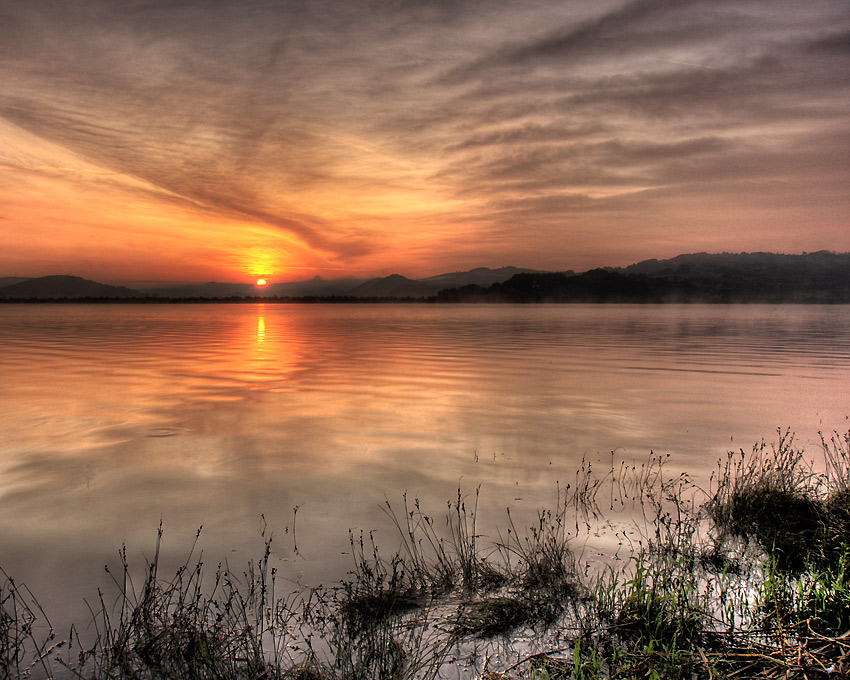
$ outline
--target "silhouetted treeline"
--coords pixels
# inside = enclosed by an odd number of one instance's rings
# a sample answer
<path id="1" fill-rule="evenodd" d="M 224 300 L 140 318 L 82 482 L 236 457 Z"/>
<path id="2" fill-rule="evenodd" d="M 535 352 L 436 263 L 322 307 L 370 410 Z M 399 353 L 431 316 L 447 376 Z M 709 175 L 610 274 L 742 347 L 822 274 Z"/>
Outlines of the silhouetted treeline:
<path id="1" fill-rule="evenodd" d="M 715 303 L 770 302 L 850 303 L 850 254 L 818 253 L 798 255 L 780 255 L 765 253 L 683 255 L 666 261 L 649 260 L 624 269 L 596 269 L 580 274 L 545 273 L 517 274 L 507 281 L 486 287 L 471 285 L 441 291 L 435 300 L 445 302 L 519 302 L 638 303 L 694 302 Z"/>
<path id="2" fill-rule="evenodd" d="M 388 303 L 423 303 L 431 301 L 424 298 L 332 296 L 305 296 L 299 297 L 263 296 L 192 297 L 171 297 L 155 296 L 133 297 L 57 297 L 5 298 L 0 295 L 0 304 L 31 304 L 36 303 L 61 304 L 223 304 L 258 303 L 288 303 L 309 304 L 332 303 L 361 304 Z"/>
<path id="3" fill-rule="evenodd" d="M 582 273 L 522 271 L 505 280 L 490 285 L 472 284 L 444 289 L 429 297 L 408 294 L 414 281 L 395 275 L 367 282 L 372 295 L 364 295 L 363 286 L 358 287 L 356 294 L 314 294 L 301 296 L 271 295 L 209 295 L 207 287 L 213 285 L 224 291 L 233 287 L 223 284 L 204 284 L 204 294 L 171 296 L 101 284 L 70 276 L 51 276 L 23 281 L 0 288 L 0 302 L 169 303 L 228 303 L 251 302 L 287 303 L 500 302 L 527 303 L 535 302 L 570 303 L 746 303 L 751 302 L 850 303 L 850 253 L 839 254 L 821 251 L 799 255 L 781 255 L 769 253 L 711 254 L 702 253 L 683 255 L 667 260 L 646 260 L 625 268 L 601 268 Z M 499 275 L 503 270 L 482 270 L 485 274 Z M 254 288 L 244 283 L 241 288 Z"/>

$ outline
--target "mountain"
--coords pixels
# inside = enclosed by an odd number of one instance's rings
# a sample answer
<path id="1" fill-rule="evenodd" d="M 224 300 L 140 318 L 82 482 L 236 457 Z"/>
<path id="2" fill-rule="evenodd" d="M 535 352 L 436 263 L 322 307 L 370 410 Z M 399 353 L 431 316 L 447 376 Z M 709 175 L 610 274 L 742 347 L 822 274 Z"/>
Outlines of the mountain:
<path id="1" fill-rule="evenodd" d="M 435 296 L 443 289 L 469 285 L 488 285 L 505 281 L 519 273 L 542 273 L 537 270 L 523 269 L 512 267 L 493 269 L 483 267 L 464 272 L 446 273 L 422 279 L 410 279 L 398 274 L 372 279 L 348 292 L 349 297 L 376 297 L 421 298 Z"/>
<path id="2" fill-rule="evenodd" d="M 842 267 L 850 254 L 843 254 L 826 251 L 819 251 L 800 255 L 778 254 L 768 252 L 738 253 L 719 253 L 713 254 L 705 252 L 679 255 L 667 260 L 649 259 L 623 268 L 611 269 L 631 274 L 643 274 L 654 276 L 716 277 L 735 273 L 752 277 L 768 275 L 789 274 L 817 271 L 824 275 L 833 267 Z"/>
<path id="3" fill-rule="evenodd" d="M 271 294 L 283 297 L 321 297 L 346 296 L 353 289 L 367 281 L 367 279 L 348 277 L 336 279 L 327 279 L 317 276 L 309 280 L 277 283 L 272 283 L 267 286 Z"/>
<path id="4" fill-rule="evenodd" d="M 218 282 L 160 287 L 149 290 L 150 295 L 166 298 L 220 298 L 243 297 L 278 297 L 343 296 L 348 294 L 350 290 L 363 283 L 367 280 L 350 277 L 329 280 L 318 277 L 303 281 L 270 283 L 262 288 L 250 283 L 222 283 Z"/>
<path id="5" fill-rule="evenodd" d="M 0 289 L 7 286 L 25 281 L 30 280 L 29 277 L 0 277 Z"/>
<path id="6" fill-rule="evenodd" d="M 436 293 L 440 287 L 417 280 L 413 280 L 397 274 L 393 274 L 387 277 L 371 279 L 351 290 L 347 295 L 355 297 L 381 297 L 414 298 L 426 297 Z"/>
<path id="7" fill-rule="evenodd" d="M 647 260 L 619 270 L 630 275 L 645 275 L 669 284 L 686 283 L 698 289 L 702 295 L 721 301 L 733 300 L 748 301 L 829 302 L 850 301 L 850 253 L 817 252 L 790 255 L 761 252 L 749 253 L 725 253 L 715 254 L 701 253 L 681 255 L 665 261 Z"/>
<path id="8" fill-rule="evenodd" d="M 141 292 L 121 286 L 113 286 L 99 283 L 74 276 L 62 275 L 55 275 L 29 279 L 0 288 L 0 298 L 15 299 L 63 299 L 86 298 L 135 298 L 145 296 Z"/>
<path id="9" fill-rule="evenodd" d="M 437 297 L 442 301 L 539 302 L 631 302 L 777 303 L 794 302 L 817 303 L 850 303 L 850 253 L 819 252 L 799 255 L 784 255 L 768 253 L 701 253 L 678 256 L 669 260 L 648 260 L 623 268 L 597 269 L 582 273 L 517 274 L 506 281 L 488 286 L 470 285 L 443 290 Z"/>
<path id="10" fill-rule="evenodd" d="M 293 298 L 333 299 L 346 298 L 431 298 L 445 302 L 595 302 L 643 303 L 674 302 L 737 303 L 758 302 L 850 303 L 850 254 L 820 251 L 798 255 L 763 253 L 698 253 L 681 255 L 667 260 L 646 260 L 626 267 L 597 269 L 577 274 L 571 271 L 553 273 L 512 267 L 496 269 L 479 268 L 464 272 L 446 273 L 422 279 L 411 279 L 398 274 L 366 280 L 357 278 L 325 279 L 318 277 L 303 281 L 272 283 L 262 288 L 250 283 L 209 283 L 158 288 L 143 293 L 129 288 L 102 284 L 72 276 L 51 276 L 22 280 L 15 278 L 0 279 L 0 299 L 103 299 L 157 297 L 164 299 Z"/>
<path id="11" fill-rule="evenodd" d="M 336 279 L 325 279 L 317 276 L 303 281 L 275 282 L 261 288 L 249 283 L 228 283 L 210 282 L 198 284 L 162 287 L 151 289 L 148 294 L 165 298 L 220 298 L 261 296 L 266 297 L 352 297 L 363 298 L 374 297 L 421 298 L 435 295 L 444 288 L 473 284 L 486 285 L 507 280 L 517 273 L 538 271 L 513 267 L 493 269 L 483 267 L 464 272 L 446 273 L 422 279 L 411 279 L 398 274 L 370 279 L 347 277 Z"/>
<path id="12" fill-rule="evenodd" d="M 256 295 L 259 288 L 253 284 L 245 283 L 230 283 L 209 282 L 200 284 L 191 284 L 161 287 L 151 289 L 145 292 L 152 296 L 166 298 L 221 298 L 242 297 Z"/>
<path id="13" fill-rule="evenodd" d="M 545 273 L 538 270 L 526 269 L 510 266 L 494 269 L 483 267 L 477 268 L 464 272 L 447 273 L 422 279 L 419 281 L 437 284 L 441 288 L 462 286 L 471 284 L 482 285 L 490 285 L 508 280 L 513 276 L 520 273 Z"/>
<path id="14" fill-rule="evenodd" d="M 486 285 L 504 281 L 516 274 L 535 270 L 506 267 L 495 269 L 482 267 L 464 272 L 453 272 L 416 280 L 398 274 L 370 279 L 347 277 L 336 279 L 325 279 L 317 276 L 309 280 L 271 283 L 261 288 L 252 283 L 233 283 L 211 282 L 157 287 L 141 292 L 124 287 L 108 286 L 72 276 L 52 276 L 30 279 L 12 277 L 0 278 L 0 298 L 21 299 L 51 299 L 140 297 L 144 296 L 165 299 L 221 299 L 251 297 L 312 298 L 352 297 L 359 298 L 381 297 L 396 298 L 423 298 L 433 296 L 445 288 L 471 284 Z"/>

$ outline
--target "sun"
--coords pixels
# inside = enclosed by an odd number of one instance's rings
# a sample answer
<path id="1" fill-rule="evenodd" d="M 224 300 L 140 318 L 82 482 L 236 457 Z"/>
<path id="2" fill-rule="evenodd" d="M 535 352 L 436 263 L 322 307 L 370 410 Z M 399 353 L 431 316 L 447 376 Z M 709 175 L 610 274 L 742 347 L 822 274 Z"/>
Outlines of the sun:
<path id="1" fill-rule="evenodd" d="M 267 281 L 265 279 L 261 278 L 256 281 L 256 285 L 261 287 L 267 285 Z"/>

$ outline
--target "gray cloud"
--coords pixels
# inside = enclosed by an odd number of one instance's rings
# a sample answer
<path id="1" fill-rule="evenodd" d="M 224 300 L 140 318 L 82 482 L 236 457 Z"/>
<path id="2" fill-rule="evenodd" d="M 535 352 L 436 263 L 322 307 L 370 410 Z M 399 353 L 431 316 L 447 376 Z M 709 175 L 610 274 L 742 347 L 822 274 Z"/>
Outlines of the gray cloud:
<path id="1" fill-rule="evenodd" d="M 116 3 L 105 0 L 0 2 L 0 64 L 6 81 L 0 95 L 0 115 L 107 168 L 139 177 L 171 197 L 206 210 L 247 217 L 273 225 L 334 256 L 356 258 L 388 247 L 387 237 L 303 211 L 298 198 L 306 191 L 415 190 L 425 167 L 435 190 L 472 203 L 457 216 L 471 228 L 465 238 L 505 242 L 516 220 L 546 226 L 540 239 L 555 241 L 574 215 L 584 217 L 627 206 L 637 219 L 647 219 L 677 191 L 683 200 L 702 189 L 733 209 L 763 208 L 779 183 L 803 207 L 816 184 L 834 188 L 850 180 L 848 165 L 833 150 L 844 149 L 850 108 L 850 15 L 844 0 L 818 0 L 812 3 L 709 0 L 637 0 L 630 2 L 370 2 L 172 1 Z"/>

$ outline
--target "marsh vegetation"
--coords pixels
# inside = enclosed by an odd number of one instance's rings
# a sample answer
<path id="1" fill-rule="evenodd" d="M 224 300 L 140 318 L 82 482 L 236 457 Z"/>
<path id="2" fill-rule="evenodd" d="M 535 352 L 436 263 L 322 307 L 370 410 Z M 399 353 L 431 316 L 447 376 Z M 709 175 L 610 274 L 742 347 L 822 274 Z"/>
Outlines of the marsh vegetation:
<path id="1" fill-rule="evenodd" d="M 601 471 L 585 462 L 569 485 L 558 487 L 553 507 L 539 511 L 535 523 L 518 527 L 509 511 L 499 536 L 484 540 L 478 529 L 478 491 L 461 492 L 433 515 L 408 497 L 384 508 L 398 534 L 398 549 L 385 555 L 369 533 L 350 533 L 352 571 L 338 585 L 294 591 L 280 584 L 271 554 L 272 536 L 263 535 L 264 553 L 237 573 L 221 565 L 210 568 L 192 545 L 184 564 L 174 574 L 162 574 L 158 548 L 138 581 L 123 549 L 118 569 L 108 568 L 113 586 L 90 601 L 91 618 L 82 637 L 75 628 L 60 638 L 30 590 L 0 571 L 0 663 L 5 677 L 148 678 L 275 678 L 337 680 L 478 677 L 491 680 L 523 678 L 845 678 L 850 670 L 850 432 L 822 439 L 822 456 L 806 456 L 786 430 L 771 444 L 727 455 L 706 489 L 698 487 L 684 474 L 669 474 L 667 457 L 652 456 L 644 465 L 615 464 Z M 580 536 L 607 527 L 621 550 L 604 564 L 583 557 Z M 629 508 L 629 531 L 610 522 L 610 515 Z"/>

